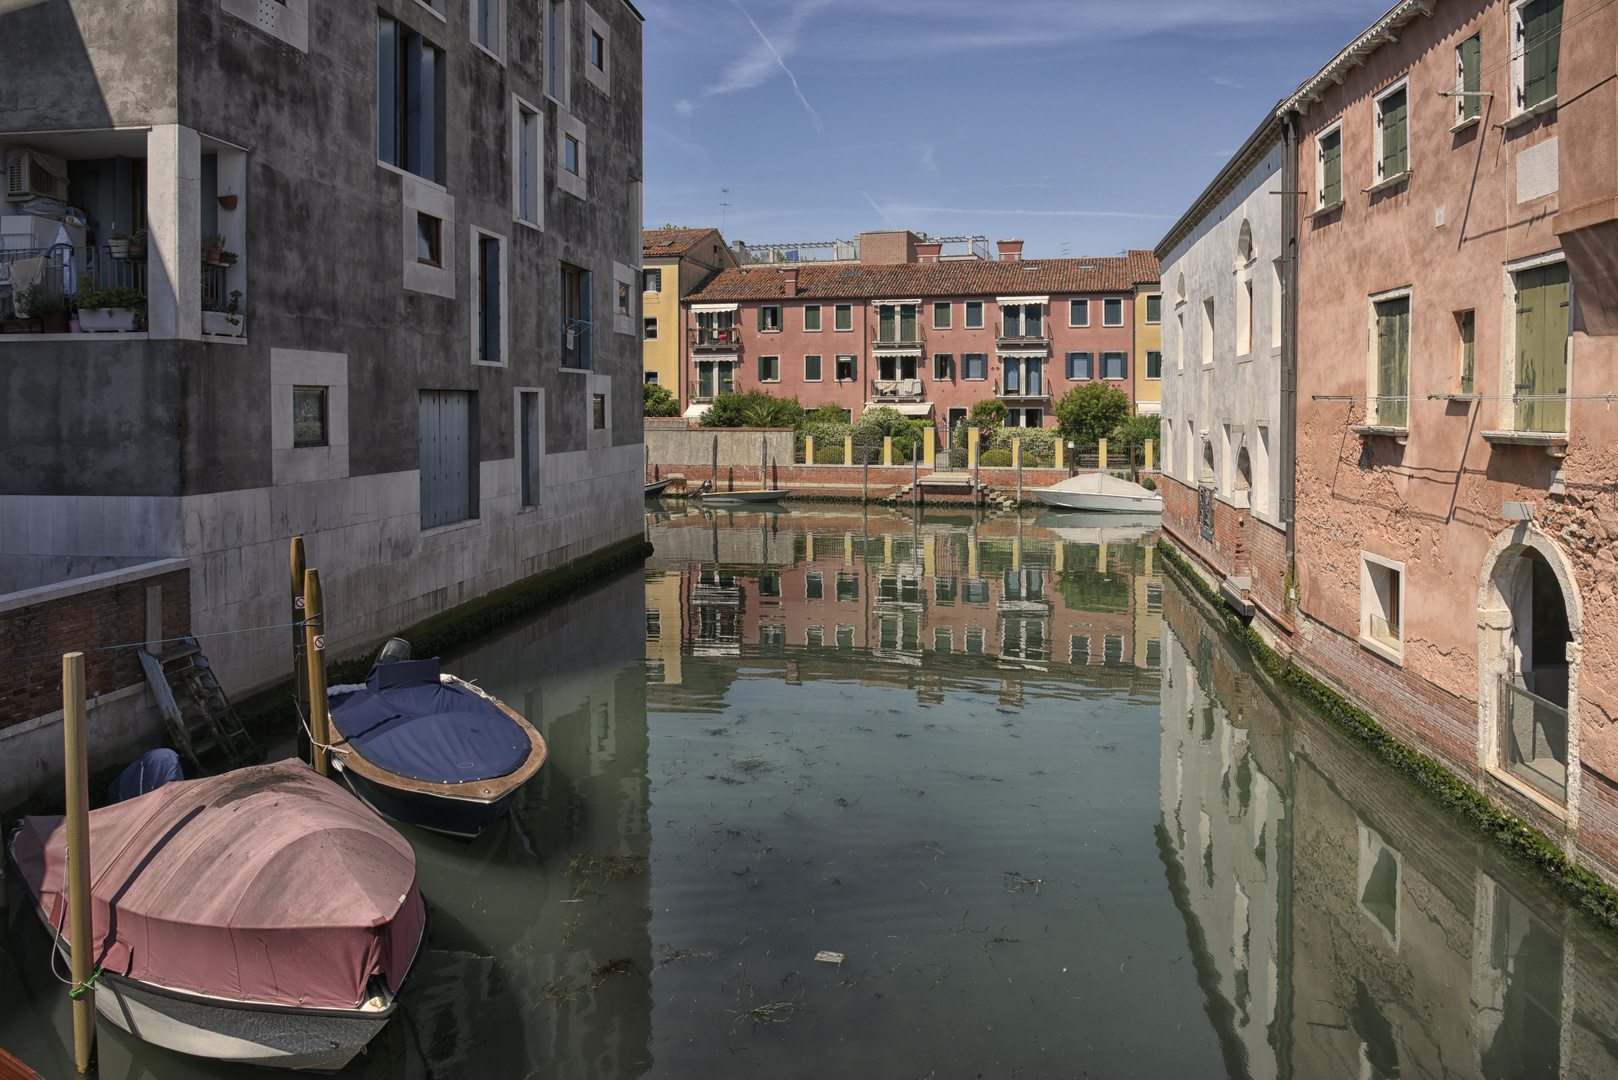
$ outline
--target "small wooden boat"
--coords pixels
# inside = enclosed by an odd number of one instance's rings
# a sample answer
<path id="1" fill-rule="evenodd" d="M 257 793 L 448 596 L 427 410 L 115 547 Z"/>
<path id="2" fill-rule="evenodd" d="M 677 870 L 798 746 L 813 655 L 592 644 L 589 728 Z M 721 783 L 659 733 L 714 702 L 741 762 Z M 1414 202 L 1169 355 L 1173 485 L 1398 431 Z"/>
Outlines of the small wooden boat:
<path id="1" fill-rule="evenodd" d="M 506 812 L 517 790 L 543 766 L 547 752 L 545 741 L 524 717 L 472 684 L 439 670 L 439 659 L 407 660 L 409 644 L 393 638 L 384 649 L 365 684 L 336 686 L 328 690 L 328 705 L 335 732 L 333 764 L 357 795 L 383 816 L 462 839 L 472 839 Z"/>
<path id="2" fill-rule="evenodd" d="M 1106 473 L 1097 472 L 1078 475 L 1047 488 L 1035 489 L 1031 492 L 1048 506 L 1065 509 L 1115 513 L 1161 513 L 1163 501 L 1161 494 Z"/>
<path id="3" fill-rule="evenodd" d="M 649 500 L 661 496 L 665 490 L 671 483 L 671 479 L 667 479 L 654 483 L 648 483 L 644 485 L 644 498 Z"/>
<path id="4" fill-rule="evenodd" d="M 0 1080 L 41 1080 L 38 1074 L 21 1061 L 0 1048 Z"/>
<path id="5" fill-rule="evenodd" d="M 734 491 L 711 491 L 701 494 L 705 504 L 742 503 L 762 503 L 775 502 L 792 493 L 791 489 L 751 489 Z"/>
<path id="6" fill-rule="evenodd" d="M 345 790 L 295 759 L 191 781 L 179 781 L 89 814 L 95 1004 L 103 1020 L 149 1043 L 199 1057 L 286 1069 L 337 1070 L 357 1055 L 387 1023 L 425 940 L 427 909 L 419 891 L 414 853 L 407 841 Z M 71 969 L 65 823 L 61 817 L 28 817 L 10 839 L 6 879 L 13 941 L 47 939 L 30 973 Z"/>

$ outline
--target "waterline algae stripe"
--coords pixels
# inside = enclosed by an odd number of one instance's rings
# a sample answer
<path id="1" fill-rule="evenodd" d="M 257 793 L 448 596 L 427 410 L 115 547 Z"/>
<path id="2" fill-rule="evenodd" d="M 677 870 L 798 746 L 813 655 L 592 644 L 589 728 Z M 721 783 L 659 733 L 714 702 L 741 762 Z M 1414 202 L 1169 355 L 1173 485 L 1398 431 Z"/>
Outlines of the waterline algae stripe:
<path id="1" fill-rule="evenodd" d="M 1573 863 L 1561 849 L 1535 827 L 1490 802 L 1487 797 L 1434 760 L 1400 743 L 1367 713 L 1274 651 L 1222 601 L 1173 545 L 1163 538 L 1157 546 L 1176 582 L 1192 589 L 1217 611 L 1230 633 L 1241 641 L 1266 674 L 1289 690 L 1374 756 L 1386 763 L 1487 839 L 1538 869 L 1567 901 L 1604 928 L 1618 934 L 1618 892 L 1590 871 Z"/>

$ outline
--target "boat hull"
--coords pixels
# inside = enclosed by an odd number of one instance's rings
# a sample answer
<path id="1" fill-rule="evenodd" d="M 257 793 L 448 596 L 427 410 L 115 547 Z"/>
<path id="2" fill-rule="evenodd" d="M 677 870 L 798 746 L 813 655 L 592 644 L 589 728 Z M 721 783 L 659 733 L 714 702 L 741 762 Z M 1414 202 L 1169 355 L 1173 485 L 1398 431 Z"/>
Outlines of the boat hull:
<path id="1" fill-rule="evenodd" d="M 334 761 L 344 781 L 358 797 L 383 817 L 463 840 L 473 839 L 507 812 L 517 789 L 512 789 L 497 799 L 480 801 L 412 791 L 364 776 L 343 767 L 340 761 Z"/>
<path id="2" fill-rule="evenodd" d="M 764 503 L 777 501 L 791 493 L 790 489 L 758 490 L 704 493 L 703 497 L 704 503 Z"/>
<path id="3" fill-rule="evenodd" d="M 650 499 L 656 498 L 662 495 L 666 488 L 670 485 L 671 481 L 665 480 L 660 482 L 644 484 L 644 499 Z"/>
<path id="4" fill-rule="evenodd" d="M 1162 496 L 1145 498 L 1089 492 L 1063 491 L 1048 489 L 1035 489 L 1032 493 L 1048 506 L 1065 509 L 1110 513 L 1144 514 L 1149 513 L 1158 514 L 1162 512 Z"/>

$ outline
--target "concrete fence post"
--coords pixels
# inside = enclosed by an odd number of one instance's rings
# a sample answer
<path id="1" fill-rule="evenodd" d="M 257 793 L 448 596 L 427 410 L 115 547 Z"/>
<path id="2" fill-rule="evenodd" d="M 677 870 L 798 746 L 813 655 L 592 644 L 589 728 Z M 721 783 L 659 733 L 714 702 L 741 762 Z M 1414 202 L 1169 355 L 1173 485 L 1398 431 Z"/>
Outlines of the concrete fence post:
<path id="1" fill-rule="evenodd" d="M 1054 456 L 1053 467 L 1058 470 L 1064 468 L 1064 457 L 1065 441 L 1059 437 L 1054 440 Z"/>
<path id="2" fill-rule="evenodd" d="M 805 464 L 815 464 L 815 445 L 813 436 L 806 436 L 805 443 Z"/>
<path id="3" fill-rule="evenodd" d="M 1098 461 L 1098 466 L 1101 471 L 1106 471 L 1108 467 L 1108 441 L 1104 438 L 1099 440 Z"/>
<path id="4" fill-rule="evenodd" d="M 892 436 L 884 436 L 883 445 L 883 453 L 882 464 L 890 467 L 893 463 L 893 440 Z"/>
<path id="5" fill-rule="evenodd" d="M 968 467 L 974 470 L 978 468 L 980 430 L 976 428 L 970 428 L 967 433 L 968 451 Z"/>
<path id="6" fill-rule="evenodd" d="M 928 427 L 925 431 L 923 463 L 932 471 L 936 466 L 936 443 L 937 433 L 936 428 Z"/>
<path id="7" fill-rule="evenodd" d="M 1153 468 L 1154 454 L 1154 440 L 1148 439 L 1144 441 L 1144 467 L 1148 472 Z"/>
<path id="8" fill-rule="evenodd" d="M 852 466 L 853 462 L 853 441 L 851 436 L 844 439 L 844 462 L 845 466 Z"/>
<path id="9" fill-rule="evenodd" d="M 1012 445 L 1012 463 L 1014 467 L 1020 469 L 1022 464 L 1022 441 L 1020 437 L 1013 437 L 1011 441 Z"/>

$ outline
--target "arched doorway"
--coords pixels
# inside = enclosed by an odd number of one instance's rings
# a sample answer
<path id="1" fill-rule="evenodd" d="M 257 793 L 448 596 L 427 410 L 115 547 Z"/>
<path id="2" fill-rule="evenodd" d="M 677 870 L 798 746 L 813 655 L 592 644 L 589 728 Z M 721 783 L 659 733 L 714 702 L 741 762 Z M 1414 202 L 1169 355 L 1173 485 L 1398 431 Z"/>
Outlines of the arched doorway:
<path id="1" fill-rule="evenodd" d="M 1571 565 L 1562 549 L 1540 530 L 1524 524 L 1497 538 L 1485 560 L 1480 587 L 1480 690 L 1479 743 L 1480 765 L 1566 808 L 1570 830 L 1576 813 L 1578 780 L 1578 678 L 1582 628 L 1581 605 Z"/>

